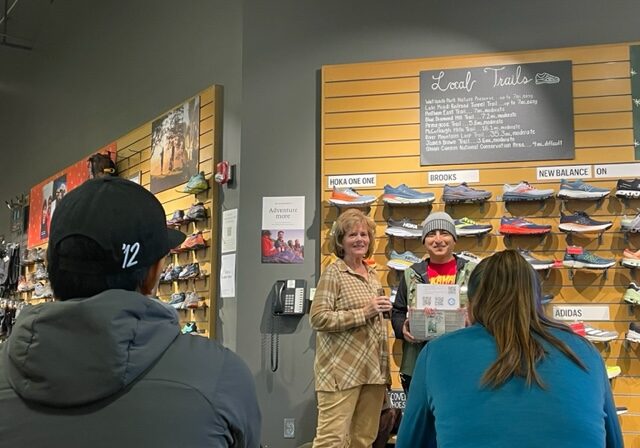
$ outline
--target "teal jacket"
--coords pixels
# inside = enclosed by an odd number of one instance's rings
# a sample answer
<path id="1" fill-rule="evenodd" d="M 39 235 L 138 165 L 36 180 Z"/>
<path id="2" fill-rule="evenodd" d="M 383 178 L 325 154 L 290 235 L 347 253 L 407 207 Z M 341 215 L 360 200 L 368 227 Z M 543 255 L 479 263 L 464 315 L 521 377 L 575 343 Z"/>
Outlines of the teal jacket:
<path id="1" fill-rule="evenodd" d="M 392 313 L 392 325 L 396 339 L 403 340 L 403 351 L 400 369 L 400 373 L 410 376 L 412 375 L 417 357 L 424 346 L 427 342 L 417 343 L 411 343 L 404 340 L 402 329 L 404 322 L 407 317 L 408 306 L 412 306 L 415 302 L 417 286 L 420 283 L 429 283 L 427 272 L 428 259 L 413 265 L 403 273 L 393 306 Z M 460 257 L 454 255 L 456 259 L 456 282 L 459 286 L 464 287 L 468 284 L 468 280 L 476 264 Z M 466 306 L 467 302 L 466 294 L 461 293 L 461 305 Z"/>
<path id="2" fill-rule="evenodd" d="M 481 378 L 497 357 L 495 338 L 481 325 L 476 325 L 446 334 L 430 342 L 421 353 L 417 361 L 406 406 L 397 438 L 396 448 L 475 448 L 480 447 L 503 448 L 537 448 L 546 446 L 556 448 L 623 448 L 623 441 L 617 414 L 604 364 L 598 351 L 585 339 L 567 330 L 551 329 L 552 334 L 567 344 L 585 365 L 587 370 L 582 369 L 551 344 L 544 342 L 546 357 L 535 366 L 546 388 L 526 384 L 526 380 L 520 377 L 513 377 L 496 389 L 481 386 Z"/>

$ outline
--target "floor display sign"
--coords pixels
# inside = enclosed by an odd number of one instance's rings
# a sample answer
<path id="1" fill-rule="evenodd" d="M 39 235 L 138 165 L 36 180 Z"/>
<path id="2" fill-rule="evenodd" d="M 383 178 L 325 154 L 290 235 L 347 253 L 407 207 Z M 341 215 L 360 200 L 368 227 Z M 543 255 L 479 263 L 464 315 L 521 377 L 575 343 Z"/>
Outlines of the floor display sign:
<path id="1" fill-rule="evenodd" d="M 432 165 L 458 163 L 530 160 L 574 159 L 572 82 L 571 61 L 550 62 L 493 66 L 472 68 L 420 71 L 420 133 L 421 165 Z"/>
<path id="2" fill-rule="evenodd" d="M 305 226 L 304 222 L 305 208 L 305 197 L 300 196 L 296 197 L 263 197 L 261 244 L 261 258 L 263 263 L 297 264 L 304 262 L 304 238 Z"/>

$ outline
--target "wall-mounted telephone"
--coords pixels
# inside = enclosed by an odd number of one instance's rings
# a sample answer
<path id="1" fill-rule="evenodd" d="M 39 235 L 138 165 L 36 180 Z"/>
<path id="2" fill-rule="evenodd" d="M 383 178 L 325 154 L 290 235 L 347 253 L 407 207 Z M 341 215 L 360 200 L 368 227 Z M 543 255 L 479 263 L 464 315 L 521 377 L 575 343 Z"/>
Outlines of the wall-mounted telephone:
<path id="1" fill-rule="evenodd" d="M 272 311 L 274 315 L 301 315 L 306 313 L 308 306 L 305 299 L 306 291 L 306 280 L 296 279 L 298 280 L 280 280 L 275 283 L 275 293 Z"/>
<path id="2" fill-rule="evenodd" d="M 270 337 L 271 335 L 271 351 L 270 355 L 272 372 L 277 371 L 279 360 L 279 329 L 282 319 L 278 316 L 300 316 L 304 314 L 308 311 L 308 302 L 305 298 L 306 292 L 306 281 L 300 279 L 292 280 L 279 280 L 274 284 Z"/>

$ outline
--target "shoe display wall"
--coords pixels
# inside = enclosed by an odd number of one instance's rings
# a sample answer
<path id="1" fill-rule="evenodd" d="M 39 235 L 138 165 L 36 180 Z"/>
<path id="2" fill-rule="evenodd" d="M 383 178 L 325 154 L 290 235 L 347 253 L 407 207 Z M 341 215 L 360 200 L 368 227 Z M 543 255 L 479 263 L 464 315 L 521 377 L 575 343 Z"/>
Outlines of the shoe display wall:
<path id="1" fill-rule="evenodd" d="M 188 236 L 176 252 L 168 255 L 157 292 L 157 298 L 177 310 L 181 328 L 190 323 L 188 333 L 209 337 L 215 336 L 216 318 L 206 311 L 215 305 L 218 281 L 210 278 L 210 273 L 218 272 L 217 263 L 219 208 L 219 185 L 213 182 L 214 166 L 221 158 L 222 104 L 221 100 L 222 90 L 220 86 L 213 86 L 199 93 L 199 127 L 195 128 L 198 143 L 197 154 L 190 155 L 197 162 L 191 172 L 185 172 L 186 153 L 164 154 L 164 162 L 173 177 L 185 179 L 181 184 L 169 186 L 155 194 L 165 209 L 167 226 L 178 229 Z M 121 177 L 130 179 L 136 177 L 145 188 L 151 189 L 151 177 L 157 167 L 152 167 L 150 148 L 141 146 L 141 142 L 151 142 L 152 125 L 150 121 L 115 141 L 117 171 Z M 22 252 L 20 280 L 16 282 L 16 293 L 24 302 L 36 304 L 42 301 L 53 299 L 45 263 L 46 244 Z"/>
<path id="2" fill-rule="evenodd" d="M 543 309 L 552 317 L 555 311 L 567 309 L 576 317 L 561 316 L 566 324 L 581 321 L 583 330 L 610 365 L 618 365 L 622 371 L 613 381 L 623 396 L 637 386 L 634 381 L 640 369 L 640 347 L 623 339 L 631 322 L 638 322 L 638 339 L 640 344 L 640 306 L 637 287 L 640 283 L 640 269 L 637 258 L 640 247 L 640 173 L 638 169 L 638 131 L 632 128 L 640 113 L 628 104 L 618 107 L 622 95 L 629 99 L 631 76 L 624 67 L 614 74 L 615 61 L 605 48 L 601 56 L 573 53 L 574 156 L 556 160 L 514 158 L 507 137 L 534 129 L 523 114 L 519 130 L 512 133 L 510 117 L 502 128 L 474 110 L 474 118 L 497 138 L 505 136 L 504 158 L 500 161 L 471 162 L 482 150 L 482 141 L 477 141 L 461 105 L 464 90 L 437 93 L 446 103 L 429 102 L 428 78 L 420 77 L 421 71 L 452 68 L 487 66 L 500 63 L 490 57 L 436 59 L 350 64 L 323 67 L 321 98 L 321 165 L 318 185 L 323 201 L 321 240 L 340 211 L 327 206 L 331 192 L 326 180 L 332 176 L 375 177 L 374 183 L 357 193 L 376 196 L 367 213 L 376 223 L 374 259 L 386 290 L 398 286 L 408 262 L 399 257 L 408 252 L 422 261 L 427 253 L 419 238 L 407 238 L 411 233 L 400 226 L 402 221 L 418 224 L 434 212 L 446 211 L 454 219 L 457 235 L 455 253 L 469 252 L 484 258 L 506 248 L 519 249 L 542 281 Z M 629 428 L 640 425 L 640 412 L 631 403 L 629 411 L 636 419 Z M 627 61 L 631 53 L 625 44 L 615 58 Z M 392 388 L 401 389 L 398 369 L 392 371 Z M 418 194 L 434 193 L 434 200 L 422 204 Z M 398 341 L 391 341 L 398 363 L 402 358 Z M 609 85 L 620 82 L 623 86 L 613 94 Z M 322 246 L 321 267 L 330 252 Z M 537 145 L 546 143 L 536 128 Z M 437 111 L 452 111 L 452 116 L 437 116 Z M 432 107 L 431 121 L 424 120 Z M 447 162 L 447 151 L 452 151 L 451 162 Z M 404 193 L 405 186 L 418 193 Z M 429 140 L 436 134 L 440 143 Z M 432 162 L 441 156 L 441 165 Z"/>

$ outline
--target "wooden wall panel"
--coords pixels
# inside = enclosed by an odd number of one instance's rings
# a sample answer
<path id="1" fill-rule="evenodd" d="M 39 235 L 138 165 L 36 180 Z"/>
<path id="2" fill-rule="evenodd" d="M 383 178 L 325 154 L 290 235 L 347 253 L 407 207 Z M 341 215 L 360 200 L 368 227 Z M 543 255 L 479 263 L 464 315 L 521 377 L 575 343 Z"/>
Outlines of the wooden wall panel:
<path id="1" fill-rule="evenodd" d="M 207 209 L 209 218 L 205 221 L 182 226 L 180 230 L 188 234 L 201 231 L 209 247 L 192 252 L 170 255 L 168 262 L 183 265 L 197 261 L 202 271 L 207 273 L 202 278 L 160 285 L 159 294 L 161 299 L 168 300 L 172 293 L 180 291 L 195 291 L 204 298 L 205 307 L 197 310 L 179 310 L 181 324 L 190 321 L 195 321 L 199 329 L 204 331 L 203 336 L 215 337 L 217 282 L 215 274 L 217 270 L 216 256 L 219 237 L 218 232 L 218 204 L 217 185 L 210 180 L 211 189 L 196 196 L 179 192 L 185 184 L 159 192 L 156 196 L 164 206 L 168 220 L 175 210 L 186 210 L 197 201 L 201 201 Z M 220 159 L 221 127 L 221 99 L 222 91 L 220 86 L 213 86 L 200 93 L 200 112 L 199 169 L 210 179 L 215 164 Z M 129 177 L 141 172 L 141 185 L 150 188 L 151 128 L 153 119 L 117 140 L 117 165 L 121 177 Z"/>
<path id="2" fill-rule="evenodd" d="M 634 147 L 630 82 L 629 43 L 620 44 L 493 54 L 471 55 L 326 66 L 322 68 L 321 121 L 321 165 L 320 188 L 322 201 L 320 235 L 322 242 L 320 263 L 323 270 L 336 258 L 328 250 L 326 239 L 339 210 L 327 203 L 331 193 L 328 183 L 328 176 L 356 174 L 376 174 L 376 187 L 362 188 L 362 193 L 378 197 L 368 212 L 377 222 L 373 256 L 384 286 L 393 286 L 399 283 L 399 274 L 386 266 L 390 252 L 410 250 L 421 257 L 426 252 L 418 240 L 403 240 L 385 236 L 386 220 L 406 217 L 419 222 L 431 211 L 445 210 L 441 197 L 443 186 L 427 184 L 427 171 L 480 169 L 480 182 L 472 186 L 492 191 L 493 197 L 483 208 L 473 205 L 461 205 L 446 208 L 455 218 L 465 216 L 494 225 L 492 233 L 483 239 L 460 238 L 456 248 L 486 256 L 509 247 L 528 248 L 541 258 L 563 259 L 567 236 L 558 230 L 562 203 L 553 198 L 542 204 L 506 204 L 500 200 L 503 184 L 528 180 L 538 187 L 559 189 L 559 181 L 535 182 L 537 166 L 619 163 L 634 161 Z M 425 70 L 550 61 L 567 60 L 572 61 L 575 144 L 575 159 L 526 162 L 455 164 L 432 167 L 420 166 L 419 145 L 419 72 Z M 623 303 L 622 297 L 630 281 L 640 282 L 639 272 L 616 265 L 605 275 L 592 271 L 576 271 L 572 277 L 566 268 L 550 270 L 543 279 L 544 291 L 555 295 L 554 301 L 545 307 L 550 312 L 554 304 L 593 305 L 608 305 L 611 319 L 606 322 L 589 322 L 594 326 L 619 332 L 619 338 L 611 343 L 596 345 L 608 365 L 618 364 L 622 369 L 622 376 L 612 382 L 617 403 L 630 407 L 630 414 L 620 417 L 628 446 L 640 446 L 640 344 L 629 344 L 623 339 L 629 323 L 640 319 L 640 308 Z M 566 205 L 572 210 L 584 210 L 597 219 L 613 220 L 614 226 L 599 240 L 593 236 L 574 237 L 574 242 L 601 256 L 619 258 L 624 247 L 640 248 L 640 235 L 632 236 L 627 240 L 620 231 L 620 219 L 624 213 L 633 214 L 640 205 L 640 199 L 627 206 L 613 196 L 601 204 L 570 201 Z M 429 207 L 386 207 L 380 198 L 385 184 L 396 186 L 401 183 L 436 194 L 436 201 Z M 502 215 L 526 216 L 534 222 L 550 223 L 554 229 L 548 237 L 503 237 L 497 231 Z M 393 388 L 399 389 L 398 364 L 401 358 L 401 343 L 391 338 Z M 615 189 L 616 179 L 589 179 L 595 185 Z"/>

